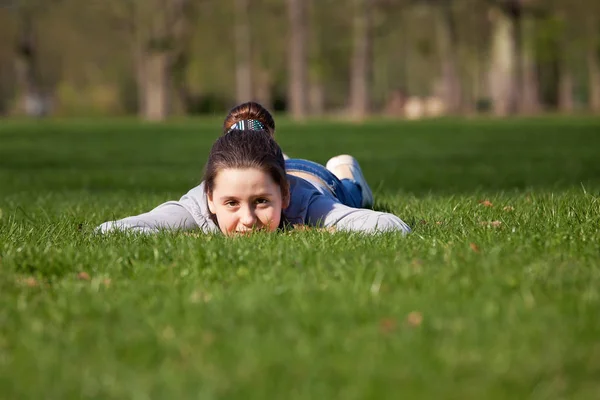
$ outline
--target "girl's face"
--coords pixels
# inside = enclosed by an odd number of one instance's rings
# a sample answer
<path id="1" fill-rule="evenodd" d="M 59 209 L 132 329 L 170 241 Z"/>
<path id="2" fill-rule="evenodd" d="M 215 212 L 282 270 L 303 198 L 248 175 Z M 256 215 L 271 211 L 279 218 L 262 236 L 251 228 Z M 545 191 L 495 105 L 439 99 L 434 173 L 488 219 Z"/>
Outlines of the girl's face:
<path id="1" fill-rule="evenodd" d="M 282 210 L 289 206 L 289 196 L 283 196 L 280 187 L 268 173 L 256 168 L 240 169 L 233 168 L 220 170 L 215 178 L 212 194 L 208 194 L 208 206 L 211 213 L 215 214 L 220 228 L 223 233 L 230 236 L 239 233 L 245 233 L 261 229 L 268 231 L 275 231 L 280 224 Z"/>

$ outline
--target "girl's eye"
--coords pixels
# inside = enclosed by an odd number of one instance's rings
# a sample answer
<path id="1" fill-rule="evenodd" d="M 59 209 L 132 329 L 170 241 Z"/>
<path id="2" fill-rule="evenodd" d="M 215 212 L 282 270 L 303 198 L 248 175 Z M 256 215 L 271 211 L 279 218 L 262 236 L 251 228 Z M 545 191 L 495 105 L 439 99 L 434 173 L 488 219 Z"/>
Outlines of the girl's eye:
<path id="1" fill-rule="evenodd" d="M 266 199 L 257 199 L 256 202 L 258 204 L 264 204 L 268 203 L 268 200 Z"/>
<path id="2" fill-rule="evenodd" d="M 226 206 L 232 208 L 237 206 L 237 202 L 233 201 L 229 201 L 225 203 Z"/>

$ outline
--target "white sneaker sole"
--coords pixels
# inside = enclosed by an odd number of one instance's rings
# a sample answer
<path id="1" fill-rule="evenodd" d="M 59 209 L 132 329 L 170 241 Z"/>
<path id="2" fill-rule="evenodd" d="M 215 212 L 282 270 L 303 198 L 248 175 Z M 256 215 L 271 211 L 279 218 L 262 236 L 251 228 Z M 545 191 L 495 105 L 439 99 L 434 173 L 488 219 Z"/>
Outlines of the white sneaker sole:
<path id="1" fill-rule="evenodd" d="M 349 155 L 341 155 L 332 158 L 327 162 L 326 167 L 329 170 L 333 172 L 338 166 L 343 165 L 349 166 L 352 174 L 352 178 L 361 186 L 362 202 L 361 206 L 364 208 L 371 208 L 373 205 L 373 196 L 372 191 L 368 185 L 357 160 L 353 157 Z"/>

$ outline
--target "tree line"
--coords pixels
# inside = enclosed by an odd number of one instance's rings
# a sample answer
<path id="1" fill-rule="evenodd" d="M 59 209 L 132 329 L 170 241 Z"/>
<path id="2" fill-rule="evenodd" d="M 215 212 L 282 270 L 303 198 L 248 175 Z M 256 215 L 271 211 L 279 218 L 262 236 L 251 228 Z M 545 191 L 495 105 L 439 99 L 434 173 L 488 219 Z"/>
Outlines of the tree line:
<path id="1" fill-rule="evenodd" d="M 237 103 L 253 99 L 276 111 L 285 111 L 298 120 L 317 115 L 336 115 L 359 120 L 374 114 L 411 118 L 427 116 L 487 113 L 498 116 L 525 115 L 554 111 L 600 113 L 600 2 L 580 0 L 91 0 L 0 0 L 0 113 L 7 115 L 112 115 L 135 114 L 146 120 L 162 120 L 172 115 L 222 112 Z"/>

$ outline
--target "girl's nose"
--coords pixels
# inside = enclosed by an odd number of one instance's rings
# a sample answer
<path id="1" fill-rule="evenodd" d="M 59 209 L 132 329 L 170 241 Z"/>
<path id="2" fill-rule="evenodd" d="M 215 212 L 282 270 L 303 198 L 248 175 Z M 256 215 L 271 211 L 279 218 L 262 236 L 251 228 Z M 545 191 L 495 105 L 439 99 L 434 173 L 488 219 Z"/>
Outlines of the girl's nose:
<path id="1" fill-rule="evenodd" d="M 257 223 L 257 218 L 254 212 L 254 210 L 249 207 L 248 207 L 246 208 L 245 208 L 242 215 L 240 219 L 240 222 L 246 227 L 250 228 L 254 227 Z"/>

